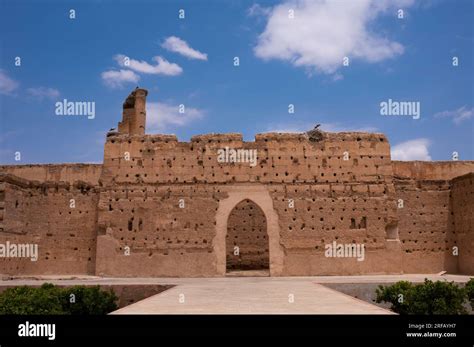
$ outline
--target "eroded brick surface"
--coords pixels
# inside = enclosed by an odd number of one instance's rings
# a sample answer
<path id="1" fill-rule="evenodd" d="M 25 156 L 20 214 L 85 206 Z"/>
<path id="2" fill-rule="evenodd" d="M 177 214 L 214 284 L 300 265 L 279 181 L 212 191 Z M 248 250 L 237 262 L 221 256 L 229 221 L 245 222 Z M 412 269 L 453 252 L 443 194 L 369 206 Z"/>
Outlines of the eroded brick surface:
<path id="1" fill-rule="evenodd" d="M 146 91 L 137 89 L 126 99 L 122 120 L 117 129 L 107 133 L 103 165 L 76 164 L 0 166 L 0 243 L 36 243 L 40 248 L 37 262 L 18 258 L 0 258 L 0 274 L 92 274 L 112 276 L 223 276 L 228 269 L 254 269 L 269 268 L 272 275 L 341 275 L 379 273 L 435 273 L 441 271 L 473 273 L 473 200 L 472 176 L 474 162 L 391 162 L 390 146 L 384 134 L 358 133 L 328 133 L 320 131 L 298 134 L 269 133 L 256 135 L 254 142 L 244 142 L 240 134 L 212 134 L 195 136 L 188 142 L 181 142 L 173 135 L 144 135 Z M 327 257 L 327 246 L 334 243 L 364 245 L 364 257 Z M 221 162 L 218 152 L 223 149 L 242 149 L 257 154 L 254 162 Z M 242 249 L 239 258 L 232 255 L 236 244 Z"/>

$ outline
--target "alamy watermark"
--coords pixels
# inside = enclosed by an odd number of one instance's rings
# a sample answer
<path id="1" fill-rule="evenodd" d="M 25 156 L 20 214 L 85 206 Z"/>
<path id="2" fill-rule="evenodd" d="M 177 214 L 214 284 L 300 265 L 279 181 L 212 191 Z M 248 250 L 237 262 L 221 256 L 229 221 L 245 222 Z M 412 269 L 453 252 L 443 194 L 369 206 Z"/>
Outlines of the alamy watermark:
<path id="1" fill-rule="evenodd" d="M 30 258 L 31 261 L 38 261 L 38 244 L 21 244 L 11 243 L 8 241 L 4 244 L 0 244 L 0 258 Z"/>
<path id="2" fill-rule="evenodd" d="M 257 149 L 233 149 L 229 147 L 225 147 L 217 150 L 218 156 L 217 161 L 220 163 L 249 163 L 250 167 L 255 167 L 257 164 Z"/>
<path id="3" fill-rule="evenodd" d="M 420 102 L 416 101 L 393 101 L 392 99 L 388 99 L 388 101 L 384 101 L 380 103 L 380 114 L 384 116 L 410 116 L 414 119 L 419 119 L 421 114 L 421 109 Z"/>
<path id="4" fill-rule="evenodd" d="M 18 329 L 18 337 L 46 337 L 50 340 L 55 340 L 56 333 L 56 327 L 54 323 L 44 323 L 46 324 L 31 323 L 27 320 L 24 324 L 19 324 Z"/>
<path id="5" fill-rule="evenodd" d="M 55 103 L 55 114 L 62 116 L 87 116 L 88 119 L 95 119 L 95 102 L 75 102 L 64 99 L 63 101 L 59 101 Z"/>
<path id="6" fill-rule="evenodd" d="M 325 244 L 325 257 L 334 258 L 357 258 L 357 261 L 364 261 L 365 257 L 365 244 L 353 243 L 346 244 L 340 243 L 338 244 L 335 240 L 330 244 Z"/>

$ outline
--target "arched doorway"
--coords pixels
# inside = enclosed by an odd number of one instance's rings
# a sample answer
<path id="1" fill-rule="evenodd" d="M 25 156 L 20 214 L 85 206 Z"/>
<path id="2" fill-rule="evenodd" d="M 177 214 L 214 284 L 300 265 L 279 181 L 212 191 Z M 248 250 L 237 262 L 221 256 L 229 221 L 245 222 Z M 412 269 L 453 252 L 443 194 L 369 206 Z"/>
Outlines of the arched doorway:
<path id="1" fill-rule="evenodd" d="M 283 274 L 284 262 L 284 254 L 282 246 L 280 243 L 280 228 L 277 214 L 273 207 L 273 200 L 269 193 L 268 188 L 261 184 L 252 184 L 240 185 L 224 186 L 221 191 L 226 194 L 226 198 L 220 200 L 218 208 L 216 212 L 216 234 L 212 241 L 215 257 L 216 273 L 222 276 L 226 276 L 226 237 L 229 217 L 235 206 L 246 199 L 253 201 L 263 211 L 266 218 L 269 249 L 270 266 L 270 276 L 280 276 Z"/>
<path id="2" fill-rule="evenodd" d="M 226 246 L 226 273 L 235 273 L 245 271 L 260 271 L 263 273 L 269 272 L 269 243 L 267 231 L 267 221 L 264 213 L 260 207 L 250 199 L 244 199 L 234 207 L 229 215 L 227 223 Z"/>

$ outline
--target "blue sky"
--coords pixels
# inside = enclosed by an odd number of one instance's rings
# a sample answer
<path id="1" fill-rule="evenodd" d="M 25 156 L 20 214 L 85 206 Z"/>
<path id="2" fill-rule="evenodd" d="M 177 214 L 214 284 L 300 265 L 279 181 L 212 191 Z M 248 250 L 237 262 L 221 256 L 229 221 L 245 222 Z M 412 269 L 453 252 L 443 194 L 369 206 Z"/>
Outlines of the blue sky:
<path id="1" fill-rule="evenodd" d="M 194 135 L 215 132 L 241 132 L 246 140 L 252 141 L 256 133 L 271 131 L 306 131 L 319 122 L 326 131 L 372 131 L 385 133 L 390 141 L 394 158 L 409 160 L 450 160 L 455 150 L 461 160 L 474 160 L 474 66 L 474 2 L 469 0 L 421 1 L 406 0 L 308 1 L 94 1 L 4 1 L 0 4 L 0 162 L 15 164 L 75 162 L 101 162 L 106 131 L 115 126 L 121 118 L 121 105 L 127 94 L 138 85 L 149 90 L 147 133 L 175 133 L 182 142 Z M 421 111 L 420 120 L 409 116 L 384 116 L 380 114 L 380 103 L 389 100 L 419 102 Z M 55 103 L 63 100 L 95 103 L 95 119 L 84 116 L 63 116 L 55 114 Z M 179 9 L 185 9 L 185 19 L 179 19 Z M 453 57 L 459 57 L 459 66 L 452 66 Z M 21 57 L 21 66 L 15 66 L 15 57 Z M 179 104 L 186 106 L 183 114 L 178 113 Z M 295 113 L 288 113 L 289 103 L 294 105 Z M 21 152 L 21 161 L 15 161 L 15 152 Z M 349 66 L 342 65 L 344 56 L 349 58 Z M 234 67 L 234 57 L 239 57 L 240 65 Z M 403 9 L 403 19 L 398 18 L 398 9 Z M 69 18 L 71 9 L 75 10 L 75 19 Z M 123 57 L 128 57 L 130 64 L 124 65 Z"/>

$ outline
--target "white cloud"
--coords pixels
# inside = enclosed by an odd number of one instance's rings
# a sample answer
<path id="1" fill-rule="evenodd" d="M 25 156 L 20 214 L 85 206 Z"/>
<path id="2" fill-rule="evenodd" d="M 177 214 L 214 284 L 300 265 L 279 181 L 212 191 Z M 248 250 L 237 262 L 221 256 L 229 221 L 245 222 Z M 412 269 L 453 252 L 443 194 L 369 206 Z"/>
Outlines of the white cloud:
<path id="1" fill-rule="evenodd" d="M 156 65 L 152 65 L 145 61 L 141 61 L 133 59 L 122 54 L 119 54 L 113 57 L 119 65 L 124 68 L 128 68 L 137 72 L 148 74 L 158 74 L 170 76 L 174 76 L 182 74 L 183 69 L 177 64 L 168 62 L 167 60 L 159 56 L 152 57 L 152 60 L 156 62 Z"/>
<path id="2" fill-rule="evenodd" d="M 207 54 L 201 52 L 194 49 L 189 46 L 187 42 L 175 36 L 171 36 L 166 39 L 162 45 L 162 47 L 168 50 L 173 52 L 178 53 L 190 59 L 207 60 Z"/>
<path id="3" fill-rule="evenodd" d="M 258 42 L 254 50 L 256 56 L 265 60 L 276 59 L 290 62 L 293 66 L 306 68 L 309 73 L 317 72 L 329 74 L 333 74 L 342 66 L 343 58 L 347 56 L 352 60 L 357 59 L 373 63 L 397 56 L 403 53 L 404 49 L 400 43 L 392 41 L 378 33 L 371 31 L 370 27 L 374 20 L 391 10 L 392 16 L 396 16 L 396 9 L 409 7 L 414 0 L 368 0 L 346 1 L 308 0 L 289 0 L 274 7 L 268 13 L 252 6 L 247 13 L 259 13 L 267 16 L 267 21 L 265 29 L 258 37 Z M 289 19 L 289 10 L 294 10 L 294 19 Z"/>
<path id="4" fill-rule="evenodd" d="M 147 102 L 147 130 L 152 133 L 162 132 L 171 128 L 184 126 L 196 120 L 200 119 L 205 116 L 205 111 L 197 108 L 185 106 L 184 113 L 179 113 L 179 105 L 175 105 L 161 102 Z"/>
<path id="5" fill-rule="evenodd" d="M 391 148 L 391 154 L 392 160 L 410 161 L 413 160 L 431 161 L 432 160 L 428 149 L 430 145 L 430 140 L 423 138 L 411 140 L 404 142 L 400 143 L 396 145 Z"/>
<path id="6" fill-rule="evenodd" d="M 260 5 L 256 3 L 249 8 L 248 7 L 247 14 L 249 16 L 268 16 L 271 12 L 271 8 L 267 7 L 263 7 Z"/>
<path id="7" fill-rule="evenodd" d="M 14 90 L 18 88 L 19 84 L 18 82 L 12 79 L 2 70 L 0 70 L 0 94 L 4 94 L 6 95 L 11 94 Z"/>
<path id="8" fill-rule="evenodd" d="M 466 106 L 462 106 L 464 107 L 461 107 L 456 110 L 439 112 L 434 115 L 437 118 L 443 118 L 447 117 L 452 118 L 452 119 L 455 124 L 459 124 L 464 121 L 473 118 L 474 114 L 474 107 L 469 108 Z"/>
<path id="9" fill-rule="evenodd" d="M 28 94 L 40 100 L 44 99 L 45 98 L 54 99 L 58 97 L 59 97 L 60 93 L 57 89 L 44 87 L 37 87 L 35 88 L 29 88 L 26 90 Z"/>
<path id="10" fill-rule="evenodd" d="M 101 76 L 104 83 L 108 86 L 112 88 L 120 88 L 126 83 L 136 83 L 139 81 L 140 77 L 132 71 L 128 70 L 110 70 L 108 71 L 102 72 Z"/>

